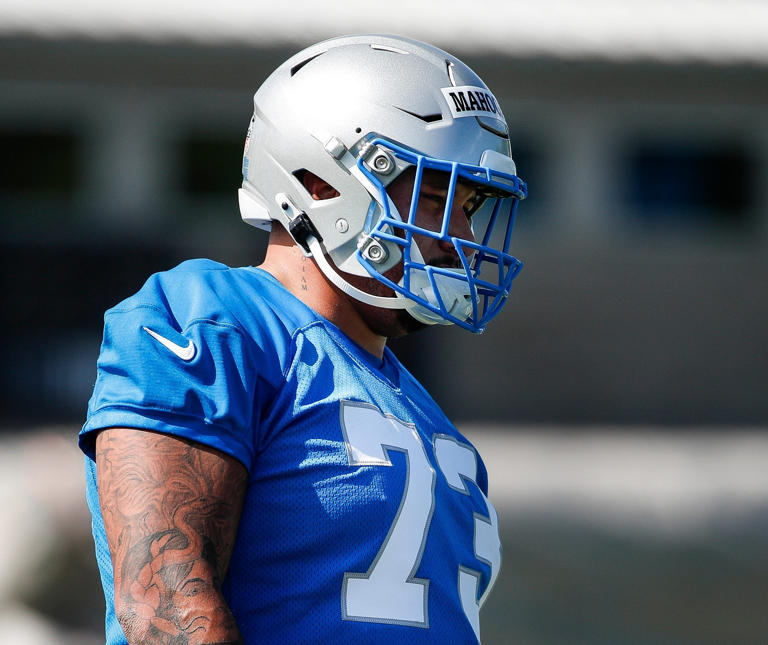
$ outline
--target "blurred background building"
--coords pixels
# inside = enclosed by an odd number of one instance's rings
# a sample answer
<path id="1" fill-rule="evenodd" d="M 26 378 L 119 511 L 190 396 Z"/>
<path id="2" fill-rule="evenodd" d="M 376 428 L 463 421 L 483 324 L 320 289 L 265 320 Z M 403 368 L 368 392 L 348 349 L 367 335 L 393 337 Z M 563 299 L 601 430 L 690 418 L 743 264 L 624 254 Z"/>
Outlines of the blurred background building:
<path id="1" fill-rule="evenodd" d="M 768 565 L 765 537 L 768 487 L 753 459 L 768 456 L 761 432 L 768 421 L 768 2 L 562 0 L 356 3 L 133 2 L 121 7 L 90 0 L 72 2 L 5 0 L 0 6 L 0 320 L 0 425 L 11 456 L 21 428 L 28 437 L 42 424 L 56 424 L 53 445 L 81 423 L 94 378 L 104 310 L 135 291 L 149 274 L 201 255 L 235 265 L 259 263 L 267 237 L 240 222 L 236 199 L 243 142 L 255 88 L 289 55 L 318 39 L 351 32 L 392 32 L 427 40 L 463 58 L 494 89 L 510 125 L 514 158 L 531 194 L 520 208 L 514 248 L 526 266 L 514 285 L 510 305 L 480 339 L 454 329 L 437 329 L 393 344 L 399 355 L 455 420 L 493 447 L 509 520 L 505 535 L 509 586 L 494 598 L 492 643 L 747 643 L 764 639 L 768 624 L 753 611 L 761 587 Z M 75 642 L 100 619 L 98 588 L 83 595 L 92 611 L 54 611 L 55 601 L 29 591 L 19 602 L 70 624 Z M 69 560 L 87 569 L 91 554 Z M 612 490 L 623 503 L 603 504 Z M 2 481 L 7 493 L 22 480 Z M 619 611 L 607 599 L 627 599 Z M 636 459 L 650 470 L 625 467 Z M 66 587 L 72 571 L 56 579 Z"/>

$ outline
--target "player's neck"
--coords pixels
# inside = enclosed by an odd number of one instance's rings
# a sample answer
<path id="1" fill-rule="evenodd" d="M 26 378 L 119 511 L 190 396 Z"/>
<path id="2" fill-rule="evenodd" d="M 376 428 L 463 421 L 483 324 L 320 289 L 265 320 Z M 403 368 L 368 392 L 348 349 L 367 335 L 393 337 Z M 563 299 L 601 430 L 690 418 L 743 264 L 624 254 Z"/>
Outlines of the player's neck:
<path id="1" fill-rule="evenodd" d="M 289 237 L 290 242 L 273 233 L 270 240 L 265 259 L 260 268 L 270 273 L 290 292 L 302 302 L 335 325 L 354 342 L 372 355 L 382 358 L 387 339 L 373 332 L 365 322 L 358 311 L 350 302 L 349 298 L 328 281 L 312 259 L 306 257 Z"/>

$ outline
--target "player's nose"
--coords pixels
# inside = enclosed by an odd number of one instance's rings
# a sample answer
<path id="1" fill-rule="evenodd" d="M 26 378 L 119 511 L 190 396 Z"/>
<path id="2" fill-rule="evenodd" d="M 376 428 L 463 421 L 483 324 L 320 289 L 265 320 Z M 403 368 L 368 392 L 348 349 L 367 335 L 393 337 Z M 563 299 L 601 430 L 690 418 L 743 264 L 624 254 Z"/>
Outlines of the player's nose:
<path id="1" fill-rule="evenodd" d="M 458 238 L 465 241 L 475 242 L 475 239 L 470 220 L 467 216 L 462 206 L 454 202 L 451 209 L 449 216 L 448 235 L 452 238 Z M 440 240 L 439 244 L 442 250 L 455 255 L 458 255 L 456 248 L 450 240 Z M 471 257 L 473 251 L 464 247 L 464 253 L 467 257 Z"/>

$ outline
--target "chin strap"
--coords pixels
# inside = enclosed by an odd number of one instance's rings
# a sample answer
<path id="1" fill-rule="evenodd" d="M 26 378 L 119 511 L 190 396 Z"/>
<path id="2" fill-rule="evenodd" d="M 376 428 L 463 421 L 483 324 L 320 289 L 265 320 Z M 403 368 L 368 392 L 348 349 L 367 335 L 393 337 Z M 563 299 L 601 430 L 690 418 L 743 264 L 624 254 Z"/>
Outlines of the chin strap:
<path id="1" fill-rule="evenodd" d="M 443 308 L 450 315 L 461 320 L 467 320 L 472 315 L 472 305 L 469 286 L 464 280 L 455 279 L 443 273 L 432 273 L 431 278 L 434 282 L 441 299 L 442 305 L 437 296 L 428 274 L 429 268 L 423 270 L 411 271 L 410 291 L 439 309 Z M 431 325 L 436 324 L 449 325 L 454 323 L 441 315 L 415 302 L 411 302 L 413 306 L 408 308 L 408 312 L 417 320 L 425 324 Z M 455 272 L 459 276 L 465 276 L 464 270 L 459 269 L 448 271 Z"/>
<path id="2" fill-rule="evenodd" d="M 306 238 L 306 244 L 310 251 L 312 256 L 323 273 L 328 279 L 344 293 L 364 303 L 383 308 L 392 309 L 399 309 L 408 308 L 408 301 L 398 296 L 392 297 L 378 296 L 365 292 L 350 284 L 334 270 L 327 259 L 319 242 L 313 235 Z"/>

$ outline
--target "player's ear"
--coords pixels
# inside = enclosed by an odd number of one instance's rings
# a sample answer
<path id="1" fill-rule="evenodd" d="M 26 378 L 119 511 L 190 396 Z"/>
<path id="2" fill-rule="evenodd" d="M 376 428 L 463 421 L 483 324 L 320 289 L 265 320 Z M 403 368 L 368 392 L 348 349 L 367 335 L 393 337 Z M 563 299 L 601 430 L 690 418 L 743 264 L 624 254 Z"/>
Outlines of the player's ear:
<path id="1" fill-rule="evenodd" d="M 301 179 L 304 186 L 310 194 L 314 200 L 322 200 L 334 198 L 339 196 L 339 192 L 335 188 L 319 177 L 310 171 L 306 171 Z"/>

